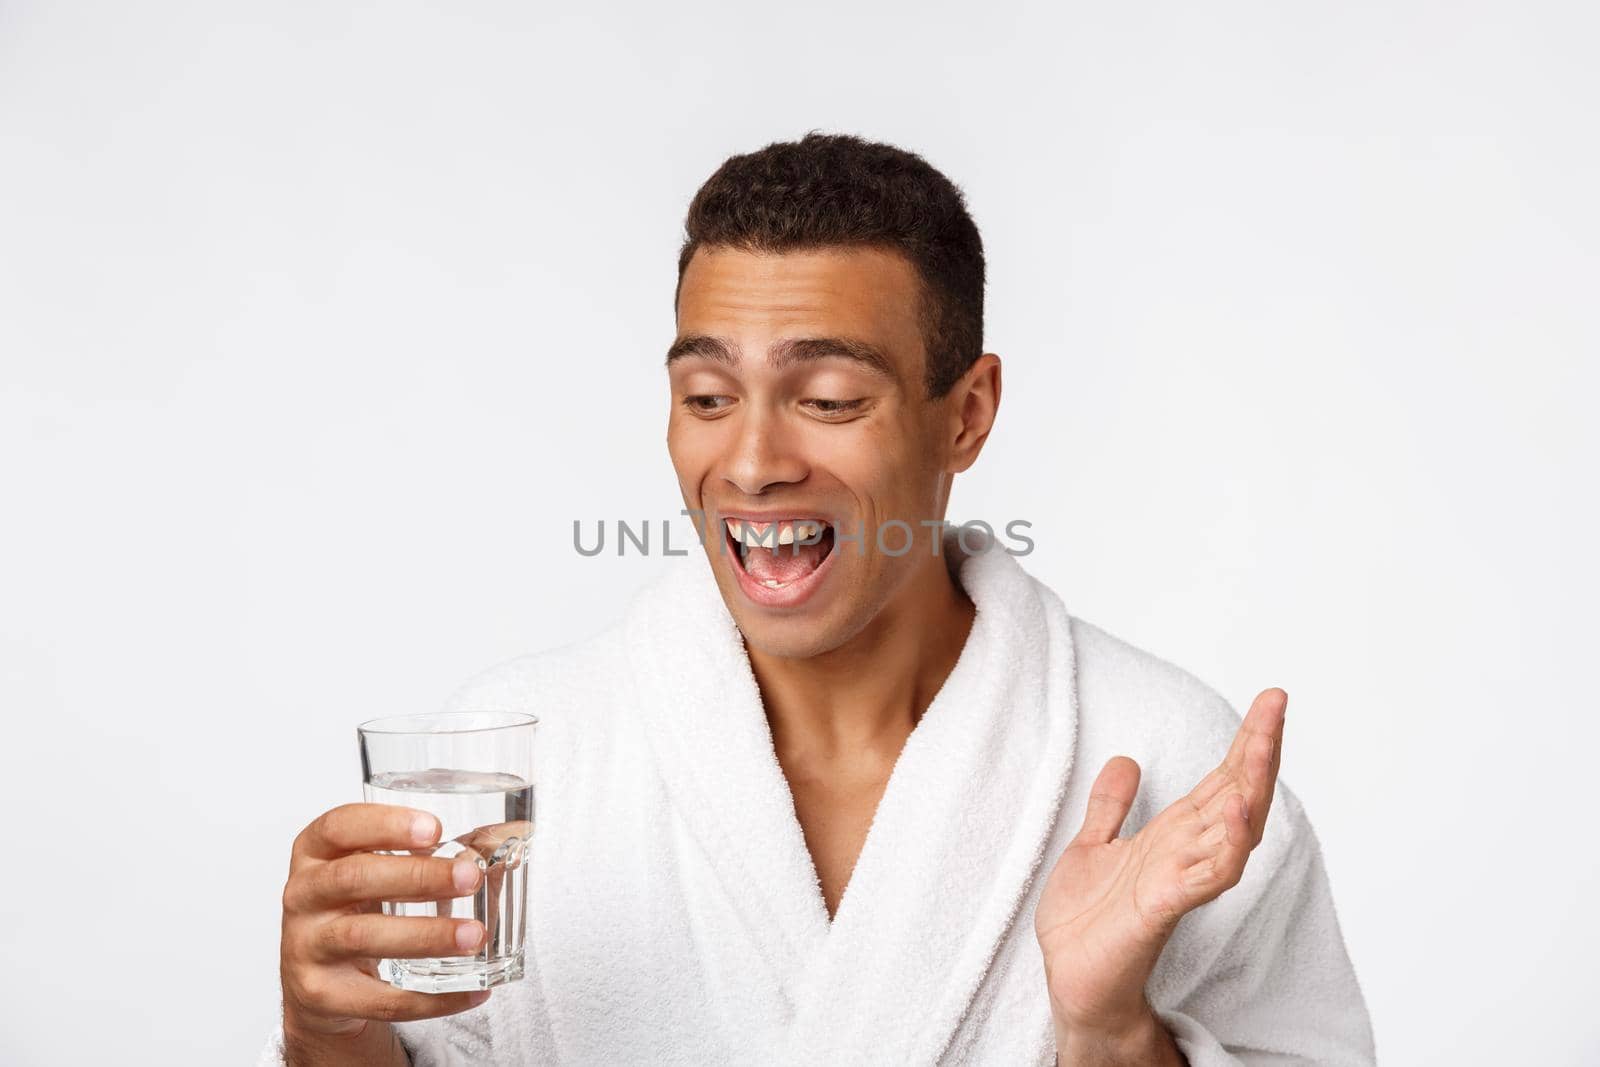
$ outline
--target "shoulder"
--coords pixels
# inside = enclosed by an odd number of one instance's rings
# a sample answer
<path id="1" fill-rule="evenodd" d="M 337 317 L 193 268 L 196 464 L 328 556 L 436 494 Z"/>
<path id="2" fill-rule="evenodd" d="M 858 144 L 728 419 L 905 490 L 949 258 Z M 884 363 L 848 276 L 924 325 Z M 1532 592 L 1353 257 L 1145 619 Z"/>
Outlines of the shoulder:
<path id="1" fill-rule="evenodd" d="M 1080 713 L 1095 723 L 1118 724 L 1131 735 L 1155 742 L 1175 742 L 1174 751 L 1214 751 L 1220 759 L 1242 719 L 1225 698 L 1195 675 L 1074 615 L 1070 623 L 1076 661 Z"/>
<path id="2" fill-rule="evenodd" d="M 624 610 L 596 633 L 549 649 L 528 653 L 489 666 L 464 680 L 449 697 L 446 705 L 453 710 L 513 710 L 540 716 L 540 708 L 552 713 L 581 706 L 586 719 L 616 704 L 619 685 L 632 666 L 629 634 L 661 622 L 648 614 L 652 607 L 672 618 L 680 615 L 701 585 L 692 567 L 681 566 L 670 569 L 633 593 Z"/>
<path id="3" fill-rule="evenodd" d="M 527 654 L 490 665 L 464 680 L 446 700 L 450 710 L 488 710 L 517 711 L 535 715 L 543 720 L 568 708 L 603 709 L 608 701 L 599 698 L 613 693 L 618 670 L 622 667 L 620 624 L 615 622 L 594 635 L 562 646 Z"/>

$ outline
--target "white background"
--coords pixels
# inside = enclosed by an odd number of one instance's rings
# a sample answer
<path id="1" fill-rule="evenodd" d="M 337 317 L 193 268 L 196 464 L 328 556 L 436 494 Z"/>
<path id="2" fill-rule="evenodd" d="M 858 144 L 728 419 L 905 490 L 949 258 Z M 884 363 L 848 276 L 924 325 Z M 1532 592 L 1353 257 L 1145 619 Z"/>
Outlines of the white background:
<path id="1" fill-rule="evenodd" d="M 1595 770 L 1597 273 L 1596 16 L 1581 4 L 1263 3 L 651 5 L 601 12 L 534 4 L 28 4 L 0 5 L 0 786 L 8 841 L 0 897 L 0 1059 L 7 1063 L 245 1063 L 274 1020 L 278 903 L 291 836 L 318 810 L 359 796 L 353 724 L 377 714 L 428 711 L 479 669 L 598 630 L 664 560 L 578 557 L 571 521 L 660 518 L 680 507 L 663 443 L 675 254 L 688 198 L 724 156 L 816 129 L 859 133 L 918 150 L 965 189 L 989 251 L 988 347 L 1003 355 L 1007 386 L 999 426 L 977 468 L 959 482 L 951 517 L 1034 521 L 1038 551 L 1026 561 L 1080 615 L 1194 672 L 1238 705 L 1271 684 L 1292 694 L 1283 774 L 1314 818 L 1385 1064 L 1597 1063 Z"/>

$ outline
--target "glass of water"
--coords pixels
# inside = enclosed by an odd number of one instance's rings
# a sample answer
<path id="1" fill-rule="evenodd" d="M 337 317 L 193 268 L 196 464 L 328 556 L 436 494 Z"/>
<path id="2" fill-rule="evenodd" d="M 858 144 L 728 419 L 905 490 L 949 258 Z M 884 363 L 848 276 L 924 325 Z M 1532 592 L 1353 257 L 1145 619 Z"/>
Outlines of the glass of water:
<path id="1" fill-rule="evenodd" d="M 467 711 L 371 720 L 358 726 L 365 801 L 420 809 L 438 817 L 442 829 L 438 846 L 395 854 L 473 859 L 484 875 L 471 896 L 422 902 L 383 903 L 384 915 L 477 919 L 488 931 L 482 948 L 472 956 L 380 960 L 379 975 L 399 988 L 433 993 L 485 989 L 522 978 L 524 971 L 524 944 L 529 846 L 534 823 L 533 750 L 536 717 L 497 711 Z"/>

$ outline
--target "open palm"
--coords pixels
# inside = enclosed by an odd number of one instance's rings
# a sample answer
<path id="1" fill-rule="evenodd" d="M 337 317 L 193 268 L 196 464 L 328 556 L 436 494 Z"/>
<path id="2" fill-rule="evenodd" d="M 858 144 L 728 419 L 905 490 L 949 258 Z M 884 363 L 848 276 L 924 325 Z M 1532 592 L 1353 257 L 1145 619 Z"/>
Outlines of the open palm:
<path id="1" fill-rule="evenodd" d="M 1126 839 L 1118 836 L 1138 790 L 1141 769 L 1133 759 L 1118 755 L 1107 762 L 1094 782 L 1083 825 L 1049 875 L 1035 914 L 1035 929 L 1043 953 L 1052 1006 L 1058 1020 L 1087 1028 L 1113 1028 L 1147 1010 L 1143 988 L 1180 917 L 1238 883 L 1250 852 L 1261 839 L 1277 779 L 1287 695 L 1276 687 L 1258 694 L 1222 762 L 1190 791 Z"/>

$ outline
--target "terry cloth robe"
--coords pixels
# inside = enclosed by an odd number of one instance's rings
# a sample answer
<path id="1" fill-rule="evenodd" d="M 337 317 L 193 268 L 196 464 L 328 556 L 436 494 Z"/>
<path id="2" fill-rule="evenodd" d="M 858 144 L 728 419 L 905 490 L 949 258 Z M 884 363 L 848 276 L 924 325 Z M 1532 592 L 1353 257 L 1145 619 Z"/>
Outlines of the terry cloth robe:
<path id="1" fill-rule="evenodd" d="M 524 711 L 540 717 L 525 977 L 466 1014 L 397 1027 L 416 1064 L 793 1065 L 1052 1064 L 1053 1027 L 1032 913 L 1050 869 L 1081 824 L 1092 781 L 1108 757 L 1126 753 L 1142 764 L 1143 782 L 1123 833 L 1128 835 L 1190 789 L 1224 756 L 1241 719 L 1225 700 L 1187 673 L 1070 615 L 1057 597 L 994 541 L 952 562 L 977 614 L 957 663 L 900 752 L 836 916 L 830 921 L 740 635 L 700 551 L 639 594 L 621 623 L 593 640 L 498 665 L 461 688 L 452 707 Z M 1238 885 L 1180 920 L 1146 991 L 1192 1066 L 1304 1064 L 1343 1067 L 1375 1062 L 1369 1018 L 1343 941 L 1317 840 L 1297 797 L 1280 781 L 1264 835 Z M 276 1034 L 262 1062 L 282 1062 Z"/>

